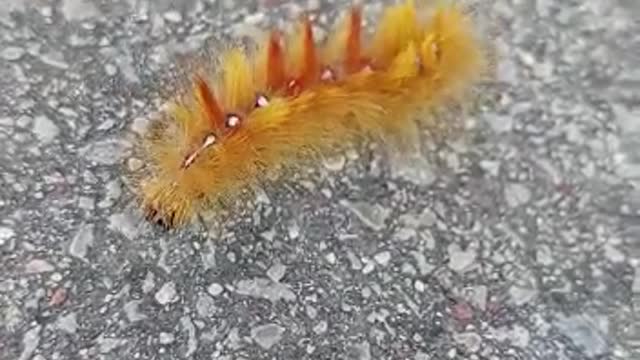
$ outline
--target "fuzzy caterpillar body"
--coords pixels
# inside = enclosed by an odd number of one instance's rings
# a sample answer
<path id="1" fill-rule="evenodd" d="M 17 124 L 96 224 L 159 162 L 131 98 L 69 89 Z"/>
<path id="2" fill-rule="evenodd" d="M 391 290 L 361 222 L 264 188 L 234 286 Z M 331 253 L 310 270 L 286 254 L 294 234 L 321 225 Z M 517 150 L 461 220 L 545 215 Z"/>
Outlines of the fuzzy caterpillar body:
<path id="1" fill-rule="evenodd" d="M 363 30 L 361 9 L 354 5 L 339 28 L 321 46 L 315 43 L 310 20 L 302 19 L 299 30 L 287 38 L 276 31 L 271 32 L 255 52 L 249 53 L 237 48 L 228 50 L 221 56 L 220 70 L 215 74 L 201 73 L 194 75 L 187 91 L 169 102 L 164 115 L 155 121 L 139 143 L 145 165 L 145 173 L 135 175 L 138 194 L 147 219 L 171 229 L 188 223 L 201 211 L 230 202 L 244 190 L 255 186 L 270 173 L 297 166 L 305 159 L 331 154 L 363 137 L 400 145 L 412 130 L 410 124 L 418 111 L 431 109 L 461 97 L 481 78 L 487 66 L 484 49 L 475 35 L 471 22 L 456 5 L 440 6 L 425 14 L 411 0 L 386 9 L 374 33 L 366 37 Z"/>

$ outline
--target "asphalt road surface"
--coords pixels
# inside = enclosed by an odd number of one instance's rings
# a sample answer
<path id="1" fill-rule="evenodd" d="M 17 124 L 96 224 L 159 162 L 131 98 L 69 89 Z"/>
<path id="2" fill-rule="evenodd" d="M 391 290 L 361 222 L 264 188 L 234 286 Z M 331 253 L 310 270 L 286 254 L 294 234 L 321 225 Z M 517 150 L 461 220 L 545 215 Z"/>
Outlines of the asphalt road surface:
<path id="1" fill-rule="evenodd" d="M 370 151 L 325 162 L 314 181 L 270 191 L 252 214 L 240 217 L 220 235 L 193 230 L 169 235 L 143 225 L 122 182 L 119 162 L 125 131 L 135 120 L 154 110 L 153 94 L 175 59 L 226 38 L 238 38 L 292 18 L 299 9 L 315 9 L 321 23 L 333 20 L 346 1 L 96 0 L 3 0 L 0 6 L 0 360 L 115 359 L 497 359 L 640 359 L 640 22 L 640 6 L 636 0 L 511 0 L 477 1 L 477 15 L 490 25 L 500 59 L 496 80 L 486 87 L 484 104 L 466 120 L 470 128 L 465 137 L 423 150 L 430 155 L 412 160 L 388 159 L 382 151 Z M 367 8 L 375 13 L 382 3 L 371 1 Z"/>

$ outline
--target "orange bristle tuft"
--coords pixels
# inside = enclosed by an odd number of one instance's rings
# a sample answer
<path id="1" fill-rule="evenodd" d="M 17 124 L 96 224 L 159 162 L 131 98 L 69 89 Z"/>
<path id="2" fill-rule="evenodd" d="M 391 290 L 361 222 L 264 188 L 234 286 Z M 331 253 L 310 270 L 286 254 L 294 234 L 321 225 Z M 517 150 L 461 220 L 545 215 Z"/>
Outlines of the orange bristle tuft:
<path id="1" fill-rule="evenodd" d="M 204 79 L 199 76 L 195 79 L 198 98 L 201 102 L 202 109 L 205 116 L 211 125 L 212 130 L 220 135 L 224 127 L 224 114 L 212 91 Z"/>
<path id="2" fill-rule="evenodd" d="M 285 80 L 285 63 L 283 50 L 281 44 L 281 37 L 278 31 L 272 31 L 269 39 L 268 50 L 268 57 L 265 71 L 267 74 L 267 86 L 269 90 L 274 91 L 283 87 Z"/>
<path id="3" fill-rule="evenodd" d="M 362 18 L 360 6 L 356 6 L 352 8 L 350 15 L 348 35 L 346 44 L 345 65 L 345 70 L 348 75 L 359 71 L 362 67 L 361 40 L 361 28 Z"/>
<path id="4" fill-rule="evenodd" d="M 302 53 L 302 57 L 301 61 L 302 65 L 301 71 L 298 77 L 299 86 L 302 88 L 312 85 L 316 80 L 318 76 L 318 58 L 316 53 L 316 49 L 311 21 L 306 16 L 303 21 Z"/>

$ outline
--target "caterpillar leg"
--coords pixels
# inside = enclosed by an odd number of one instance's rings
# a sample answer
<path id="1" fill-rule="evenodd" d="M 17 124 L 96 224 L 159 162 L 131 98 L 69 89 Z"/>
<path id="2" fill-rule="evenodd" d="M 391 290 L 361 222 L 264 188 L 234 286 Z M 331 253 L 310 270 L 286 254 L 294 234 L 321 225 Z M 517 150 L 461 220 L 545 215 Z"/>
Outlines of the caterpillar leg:
<path id="1" fill-rule="evenodd" d="M 175 229 L 177 227 L 176 220 L 176 212 L 165 213 L 164 215 L 160 215 L 160 212 L 155 208 L 148 206 L 144 212 L 146 220 L 160 227 L 164 230 L 167 231 Z"/>
<path id="2" fill-rule="evenodd" d="M 146 220 L 159 226 L 168 231 L 179 227 L 189 221 L 191 217 L 193 204 L 182 194 L 175 189 L 175 187 L 162 181 L 158 180 L 142 186 L 142 207 L 144 210 L 144 215 Z"/>

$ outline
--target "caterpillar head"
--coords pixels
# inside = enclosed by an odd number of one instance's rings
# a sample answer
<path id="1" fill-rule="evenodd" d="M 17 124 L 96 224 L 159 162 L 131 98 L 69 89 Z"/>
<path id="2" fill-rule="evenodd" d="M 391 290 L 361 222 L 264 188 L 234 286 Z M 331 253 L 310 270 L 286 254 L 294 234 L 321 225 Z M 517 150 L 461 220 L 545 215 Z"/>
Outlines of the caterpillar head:
<path id="1" fill-rule="evenodd" d="M 147 220 L 161 225 L 167 229 L 178 227 L 188 221 L 199 209 L 203 202 L 210 201 L 219 194 L 218 201 L 224 194 L 213 190 L 230 188 L 231 184 L 219 183 L 231 177 L 217 176 L 221 170 L 228 174 L 235 171 L 241 173 L 242 166 L 240 162 L 237 149 L 245 150 L 242 141 L 246 136 L 239 134 L 252 108 L 266 107 L 269 103 L 269 97 L 257 93 L 252 106 L 247 106 L 235 112 L 225 111 L 209 86 L 203 79 L 197 78 L 194 82 L 194 91 L 186 98 L 169 106 L 163 119 L 157 122 L 147 138 L 145 149 L 149 174 L 141 184 L 142 201 Z M 230 165 L 233 159 L 237 160 L 236 166 Z"/>

